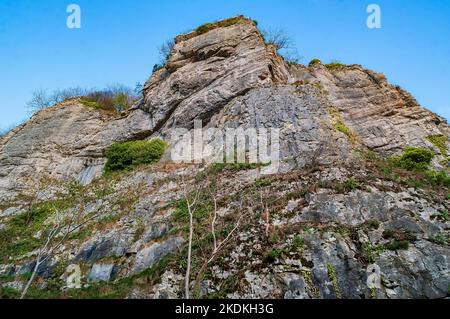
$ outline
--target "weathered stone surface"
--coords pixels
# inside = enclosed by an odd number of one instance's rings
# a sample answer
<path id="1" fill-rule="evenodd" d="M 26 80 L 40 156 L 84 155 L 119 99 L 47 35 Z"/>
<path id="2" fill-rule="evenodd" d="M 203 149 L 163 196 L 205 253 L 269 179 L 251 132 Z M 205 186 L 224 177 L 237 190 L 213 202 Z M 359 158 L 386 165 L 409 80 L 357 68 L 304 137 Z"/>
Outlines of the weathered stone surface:
<path id="1" fill-rule="evenodd" d="M 101 281 L 108 282 L 111 278 L 114 267 L 114 264 L 94 264 L 88 276 L 88 281 L 93 282 L 103 282 Z"/>
<path id="2" fill-rule="evenodd" d="M 384 285 L 387 289 L 386 293 L 389 298 L 394 299 L 426 298 L 430 299 L 443 298 L 447 296 L 448 292 L 448 285 L 450 282 L 450 249 L 425 241 L 420 241 L 408 250 L 383 254 L 377 262 L 381 269 L 382 280 Z"/>
<path id="3" fill-rule="evenodd" d="M 434 147 L 425 137 L 432 135 L 444 135 L 449 136 L 450 132 L 449 127 L 444 119 L 421 107 L 413 97 L 399 87 L 390 85 L 383 74 L 364 69 L 360 66 L 355 65 L 331 71 L 318 63 L 312 70 L 312 75 L 321 82 L 332 105 L 338 108 L 348 126 L 355 131 L 363 144 L 380 153 L 390 155 L 408 146 L 417 146 L 435 149 Z"/>
<path id="4" fill-rule="evenodd" d="M 143 236 L 143 240 L 147 242 L 160 238 L 168 233 L 169 229 L 169 226 L 165 223 L 154 223 L 149 226 L 145 231 Z"/>
<path id="5" fill-rule="evenodd" d="M 161 282 L 154 287 L 153 299 L 176 299 L 180 298 L 181 294 L 183 281 L 184 277 L 183 276 L 172 271 L 168 270 L 162 275 Z"/>
<path id="6" fill-rule="evenodd" d="M 23 189 L 32 188 L 39 179 L 48 178 L 58 180 L 69 180 L 78 178 L 83 184 L 87 184 L 101 175 L 102 169 L 105 162 L 103 155 L 105 148 L 117 141 L 126 140 L 140 136 L 146 136 L 150 123 L 148 114 L 139 110 L 134 110 L 127 116 L 123 118 L 116 118 L 106 113 L 84 106 L 77 100 L 71 100 L 39 112 L 27 123 L 14 130 L 0 141 L 0 200 L 11 200 Z"/>
<path id="7" fill-rule="evenodd" d="M 300 214 L 294 218 L 295 222 L 334 222 L 350 226 L 358 226 L 371 220 L 375 219 L 382 222 L 398 223 L 394 226 L 408 228 L 408 220 L 413 220 L 413 224 L 417 227 L 409 229 L 413 232 L 435 231 L 440 229 L 438 226 L 430 222 L 432 216 L 438 214 L 439 210 L 439 206 L 434 207 L 427 202 L 407 192 L 402 193 L 386 192 L 381 192 L 376 189 L 372 189 L 371 192 L 367 192 L 358 190 L 345 194 L 336 194 L 329 190 L 308 196 L 309 206 L 302 210 Z M 415 214 L 414 219 L 410 216 Z"/>
<path id="8" fill-rule="evenodd" d="M 184 241 L 184 239 L 179 237 L 173 237 L 163 242 L 154 244 L 138 252 L 134 266 L 131 273 L 137 274 L 151 267 L 162 258 L 179 247 Z"/>
<path id="9" fill-rule="evenodd" d="M 234 98 L 244 94 L 252 88 L 263 85 L 286 80 L 289 75 L 282 60 L 275 53 L 273 47 L 266 46 L 259 32 L 252 22 L 244 19 L 237 24 L 224 28 L 219 28 L 192 38 L 180 39 L 175 45 L 166 67 L 154 74 L 147 82 L 144 89 L 144 101 L 141 108 L 149 112 L 152 117 L 154 128 L 184 127 L 192 127 L 193 119 L 203 119 L 206 123 L 211 116 Z"/>
<path id="10" fill-rule="evenodd" d="M 221 111 L 213 117 L 207 128 L 216 128 L 223 131 L 227 128 L 241 128 L 245 130 L 253 128 L 260 129 L 268 129 L 275 128 L 280 130 L 279 136 L 280 146 L 280 164 L 278 172 L 283 172 L 304 167 L 308 165 L 317 165 L 328 164 L 335 161 L 349 161 L 353 159 L 347 157 L 351 152 L 351 144 L 345 135 L 335 132 L 326 125 L 330 123 L 330 116 L 327 110 L 327 103 L 313 86 L 299 86 L 280 86 L 260 88 L 252 90 L 242 97 L 236 99 L 230 103 Z"/>
<path id="11" fill-rule="evenodd" d="M 9 276 L 13 274 L 14 274 L 14 265 L 10 264 L 6 265 L 0 265 L 0 275 L 3 276 Z"/>
<path id="12" fill-rule="evenodd" d="M 232 299 L 236 298 L 253 299 L 266 299 L 270 297 L 280 295 L 281 293 L 281 288 L 277 285 L 275 277 L 271 274 L 258 273 L 258 274 L 253 273 L 250 271 L 245 271 L 245 280 L 248 285 L 247 286 L 245 292 L 241 293 L 237 293 L 231 294 L 228 297 Z"/>
<path id="13" fill-rule="evenodd" d="M 81 282 L 82 278 L 81 269 L 79 265 L 73 264 L 68 266 L 65 272 L 62 277 L 65 279 L 66 284 L 65 288 L 70 289 L 81 289 Z"/>
<path id="14" fill-rule="evenodd" d="M 314 266 L 312 270 L 313 279 L 320 292 L 321 297 L 326 299 L 333 298 L 342 298 L 359 299 L 366 289 L 365 285 L 365 271 L 358 262 L 355 256 L 355 247 L 339 235 L 338 234 L 325 234 L 324 239 L 314 236 L 307 238 L 308 246 L 311 252 L 311 261 Z"/>
<path id="15" fill-rule="evenodd" d="M 296 274 L 290 273 L 288 273 L 283 276 L 283 279 L 287 287 L 287 289 L 284 296 L 285 299 L 310 299 L 310 296 L 308 295 L 306 283 L 305 284 L 304 278 Z"/>
<path id="16" fill-rule="evenodd" d="M 0 213 L 0 218 L 9 217 L 21 214 L 23 212 L 21 208 L 19 207 L 10 207 L 5 210 L 1 212 Z"/>
<path id="17" fill-rule="evenodd" d="M 100 259 L 108 257 L 119 257 L 125 255 L 131 246 L 133 241 L 133 234 L 131 230 L 121 229 L 116 229 L 104 234 L 98 235 L 86 242 L 81 246 L 74 260 L 76 261 L 93 262 Z"/>

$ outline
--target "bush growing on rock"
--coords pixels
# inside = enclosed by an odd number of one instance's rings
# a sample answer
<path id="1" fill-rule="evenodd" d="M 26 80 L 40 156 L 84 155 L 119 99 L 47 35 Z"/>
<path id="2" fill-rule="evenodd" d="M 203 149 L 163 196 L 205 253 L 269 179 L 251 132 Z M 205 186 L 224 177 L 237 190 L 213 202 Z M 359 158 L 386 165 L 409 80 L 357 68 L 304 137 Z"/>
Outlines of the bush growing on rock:
<path id="1" fill-rule="evenodd" d="M 81 98 L 83 104 L 88 107 L 115 112 L 122 112 L 130 108 L 136 100 L 137 98 L 132 90 L 122 85 L 115 85 L 107 88 L 103 90 L 97 91 L 93 91 L 87 94 Z"/>
<path id="2" fill-rule="evenodd" d="M 346 66 L 346 65 L 336 60 L 334 60 L 330 63 L 325 65 L 327 69 L 332 70 L 340 70 L 345 68 Z"/>
<path id="3" fill-rule="evenodd" d="M 403 250 L 408 250 L 410 245 L 411 244 L 407 241 L 405 240 L 399 241 L 395 240 L 386 245 L 386 247 L 387 249 L 392 251 Z"/>
<path id="4" fill-rule="evenodd" d="M 432 136 L 428 136 L 427 138 L 432 144 L 438 148 L 443 156 L 447 156 L 448 149 L 447 145 L 448 139 L 448 137 L 444 135 L 430 135 Z"/>
<path id="5" fill-rule="evenodd" d="M 116 143 L 109 147 L 106 151 L 107 162 L 105 166 L 105 173 L 109 173 L 117 171 L 129 170 L 141 164 L 151 164 L 157 162 L 162 156 L 167 146 L 165 142 L 159 139 L 148 141 L 131 141 L 123 143 Z"/>
<path id="6" fill-rule="evenodd" d="M 428 171 L 430 172 L 426 172 L 426 176 L 427 176 L 432 185 L 442 186 L 446 186 L 449 187 L 450 185 L 450 177 L 446 172 L 442 171 L 438 172 L 434 171 Z"/>
<path id="7" fill-rule="evenodd" d="M 309 64 L 309 66 L 311 66 L 321 63 L 321 60 L 316 58 L 314 59 L 312 59 Z"/>
<path id="8" fill-rule="evenodd" d="M 210 23 L 206 23 L 202 25 L 195 29 L 195 32 L 200 35 L 208 32 L 216 28 L 221 27 L 228 27 L 233 25 L 245 18 L 242 16 L 238 16 L 232 18 L 220 21 Z"/>
<path id="9" fill-rule="evenodd" d="M 419 171 L 423 171 L 427 169 L 435 155 L 430 151 L 422 148 L 414 147 L 409 147 L 404 150 L 402 155 L 394 157 L 391 159 L 394 165 L 401 168 L 412 171 L 416 170 Z"/>
<path id="10" fill-rule="evenodd" d="M 92 89 L 87 89 L 78 87 L 62 89 L 57 89 L 50 93 L 47 90 L 41 89 L 34 91 L 32 98 L 26 105 L 29 112 L 31 114 L 41 110 L 65 101 L 76 98 L 81 98 L 81 101 L 85 106 L 90 107 L 117 112 L 121 112 L 131 107 L 138 97 L 138 93 L 126 86 L 121 84 L 108 85 L 105 89 L 100 90 Z"/>

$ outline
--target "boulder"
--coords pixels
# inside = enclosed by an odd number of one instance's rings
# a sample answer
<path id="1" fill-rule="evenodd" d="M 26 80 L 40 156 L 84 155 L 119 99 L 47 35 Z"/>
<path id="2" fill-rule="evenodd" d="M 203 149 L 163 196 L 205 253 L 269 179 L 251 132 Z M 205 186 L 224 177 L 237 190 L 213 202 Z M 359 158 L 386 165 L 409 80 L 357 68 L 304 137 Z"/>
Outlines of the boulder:
<path id="1" fill-rule="evenodd" d="M 94 264 L 92 267 L 90 272 L 88 276 L 88 281 L 91 282 L 106 282 L 110 281 L 113 272 L 114 266 L 114 264 Z"/>

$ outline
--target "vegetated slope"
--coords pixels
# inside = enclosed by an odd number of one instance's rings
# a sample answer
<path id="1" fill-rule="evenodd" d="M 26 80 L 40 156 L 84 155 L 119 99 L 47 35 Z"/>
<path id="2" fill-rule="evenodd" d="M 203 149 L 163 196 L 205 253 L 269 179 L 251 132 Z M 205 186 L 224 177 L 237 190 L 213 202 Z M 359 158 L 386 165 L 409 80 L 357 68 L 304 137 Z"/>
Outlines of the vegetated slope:
<path id="1" fill-rule="evenodd" d="M 445 298 L 449 292 L 449 203 L 448 150 L 450 129 L 445 120 L 421 107 L 407 92 L 388 83 L 384 76 L 356 65 L 323 64 L 318 60 L 308 66 L 290 64 L 277 54 L 275 46 L 266 44 L 253 21 L 239 17 L 204 26 L 189 34 L 178 37 L 166 64 L 152 75 L 145 85 L 142 98 L 133 108 L 119 116 L 86 107 L 78 98 L 44 110 L 0 140 L 0 277 L 2 297 L 16 297 L 33 271 L 37 255 L 48 239 L 49 229 L 59 230 L 49 246 L 53 249 L 38 269 L 37 277 L 26 296 L 32 297 L 179 298 L 184 296 L 183 283 L 187 265 L 188 202 L 197 197 L 194 215 L 194 238 L 190 293 L 195 297 L 241 298 Z M 171 150 L 179 145 L 171 134 L 173 128 L 193 129 L 195 120 L 202 120 L 205 128 L 280 128 L 280 166 L 277 174 L 262 175 L 263 165 L 239 164 L 175 164 L 170 161 Z M 101 173 L 108 159 L 118 159 L 126 170 Z M 160 162 L 154 163 L 162 149 L 136 140 L 145 140 L 161 145 L 156 138 L 170 143 Z M 134 162 L 127 152 L 129 148 L 138 158 Z M 143 152 L 137 150 L 141 144 L 146 146 Z"/>

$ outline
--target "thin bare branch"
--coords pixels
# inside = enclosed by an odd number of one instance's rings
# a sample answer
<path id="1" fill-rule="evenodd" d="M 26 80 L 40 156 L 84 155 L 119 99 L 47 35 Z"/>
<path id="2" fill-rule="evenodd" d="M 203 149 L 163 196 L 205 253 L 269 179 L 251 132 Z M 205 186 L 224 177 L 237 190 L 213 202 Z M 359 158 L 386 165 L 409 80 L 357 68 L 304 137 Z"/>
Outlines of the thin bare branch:
<path id="1" fill-rule="evenodd" d="M 188 189 L 186 184 L 183 178 L 184 192 L 184 196 L 186 203 L 188 211 L 189 217 L 189 232 L 188 249 L 188 253 L 187 268 L 185 278 L 185 298 L 188 299 L 190 298 L 190 278 L 192 258 L 192 245 L 193 241 L 194 223 L 193 224 L 195 209 L 196 211 L 196 204 L 198 200 L 200 193 L 201 185 L 198 185 L 195 192 L 194 198 L 192 202 L 189 199 Z"/>

